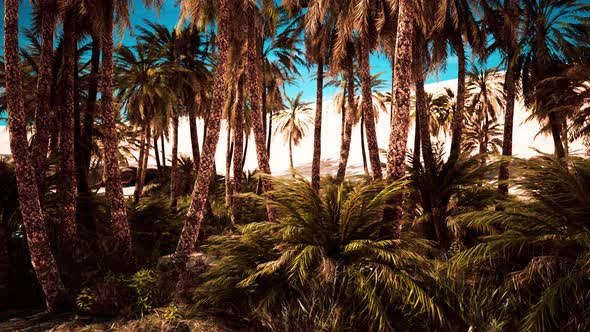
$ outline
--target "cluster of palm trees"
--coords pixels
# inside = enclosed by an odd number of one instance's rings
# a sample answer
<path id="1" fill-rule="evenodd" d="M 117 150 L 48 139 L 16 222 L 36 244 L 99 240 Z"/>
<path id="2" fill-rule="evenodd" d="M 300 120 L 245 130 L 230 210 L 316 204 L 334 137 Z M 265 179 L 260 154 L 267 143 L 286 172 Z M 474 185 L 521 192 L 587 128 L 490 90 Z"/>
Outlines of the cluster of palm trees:
<path id="1" fill-rule="evenodd" d="M 456 0 L 428 1 L 302 0 L 296 1 L 180 0 L 181 15 L 176 29 L 149 22 L 137 28 L 136 44 L 115 46 L 115 27 L 123 31 L 129 25 L 130 1 L 38 0 L 34 4 L 38 25 L 28 33 L 30 46 L 19 50 L 18 0 L 5 1 L 4 105 L 8 112 L 11 148 L 16 168 L 21 210 L 32 261 L 50 310 L 57 310 L 66 295 L 45 228 L 43 193 L 48 172 L 48 156 L 57 156 L 60 200 L 59 242 L 73 254 L 76 246 L 76 203 L 79 195 L 88 193 L 91 162 L 99 159 L 110 208 L 112 231 L 118 257 L 129 257 L 132 244 L 122 188 L 119 145 L 134 139 L 139 152 L 134 201 L 142 197 L 150 151 L 165 165 L 164 140 L 171 130 L 170 206 L 176 206 L 179 195 L 178 145 L 180 117 L 189 118 L 195 178 L 191 201 L 175 255 L 182 280 L 190 253 L 194 251 L 206 208 L 223 119 L 228 129 L 227 202 L 235 219 L 241 208 L 239 194 L 244 191 L 243 164 L 251 135 L 254 139 L 262 192 L 273 193 L 269 155 L 273 128 L 283 133 L 290 146 L 297 143 L 313 120 L 314 147 L 311 180 L 313 192 L 320 192 L 320 175 L 323 86 L 338 85 L 343 89 L 337 99 L 342 118 L 342 136 L 336 184 L 344 183 L 353 128 L 360 120 L 363 138 L 367 143 L 366 172 L 373 181 L 393 182 L 407 176 L 407 144 L 412 112 L 415 116 L 414 170 L 429 179 L 420 194 L 427 218 L 424 233 L 446 250 L 452 242 L 446 219 L 452 194 L 444 190 L 446 182 L 462 166 L 464 155 L 501 151 L 506 158 L 512 155 L 514 111 L 517 95 L 522 94 L 531 112 L 553 136 L 557 158 L 567 157 L 567 140 L 588 137 L 587 102 L 588 45 L 590 33 L 587 17 L 590 7 L 579 0 Z M 284 102 L 284 86 L 297 78 L 302 65 L 314 66 L 317 83 L 315 109 L 301 99 L 301 94 Z M 426 75 L 445 67 L 451 53 L 458 57 L 457 91 L 430 95 L 425 92 Z M 371 53 L 384 52 L 392 62 L 392 90 L 389 95 L 380 93 L 381 78 L 371 75 Z M 384 172 L 375 125 L 378 114 L 390 104 L 391 129 Z M 502 55 L 504 74 L 475 67 L 469 72 L 468 63 L 484 62 L 494 50 Z M 498 175 L 499 191 L 507 195 L 510 159 L 503 159 Z M 446 160 L 439 157 L 437 139 L 443 131 L 451 136 L 450 154 Z M 404 217 L 402 210 L 384 211 L 383 219 L 392 224 Z M 277 222 L 281 211 L 266 201 L 267 219 Z M 403 193 L 389 196 L 387 202 L 402 205 Z M 205 124 L 201 143 L 196 124 L 199 117 Z M 146 1 L 146 5 L 160 6 L 162 1 Z M 503 129 L 497 122 L 503 112 Z M 29 148 L 29 132 L 33 138 Z"/>

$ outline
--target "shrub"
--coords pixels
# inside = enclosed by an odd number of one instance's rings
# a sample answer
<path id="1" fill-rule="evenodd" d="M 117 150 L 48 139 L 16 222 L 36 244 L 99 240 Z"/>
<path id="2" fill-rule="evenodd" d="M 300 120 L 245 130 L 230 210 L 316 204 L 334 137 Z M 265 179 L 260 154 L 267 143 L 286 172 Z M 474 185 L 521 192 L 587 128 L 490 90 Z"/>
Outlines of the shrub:
<path id="1" fill-rule="evenodd" d="M 290 329 L 283 326 L 287 319 L 297 325 L 294 330 L 336 330 L 345 329 L 386 331 L 403 325 L 422 324 L 418 318 L 427 318 L 439 325 L 445 324 L 445 304 L 438 297 L 436 275 L 433 262 L 426 256 L 434 251 L 431 242 L 421 239 L 410 233 L 404 231 L 399 239 L 391 239 L 388 222 L 383 221 L 382 214 L 389 201 L 404 190 L 406 183 L 398 182 L 389 186 L 378 184 L 357 187 L 349 193 L 342 188 L 331 185 L 324 188 L 321 195 L 316 194 L 306 180 L 273 179 L 274 191 L 264 196 L 244 195 L 275 207 L 280 215 L 280 223 L 262 222 L 239 226 L 236 234 L 211 237 L 206 248 L 210 254 L 224 253 L 203 276 L 203 283 L 196 293 L 199 306 L 217 309 L 223 313 L 243 317 L 253 317 L 266 326 L 276 330 Z"/>

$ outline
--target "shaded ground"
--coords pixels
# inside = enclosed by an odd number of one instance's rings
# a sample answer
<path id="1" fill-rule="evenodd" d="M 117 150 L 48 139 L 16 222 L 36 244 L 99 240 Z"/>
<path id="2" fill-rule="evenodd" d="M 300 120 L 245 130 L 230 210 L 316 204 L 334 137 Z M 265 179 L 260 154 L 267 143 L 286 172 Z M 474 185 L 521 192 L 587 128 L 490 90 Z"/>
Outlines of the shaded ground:
<path id="1" fill-rule="evenodd" d="M 162 313 L 157 311 L 153 313 L 137 319 L 98 318 L 78 316 L 71 313 L 57 314 L 47 314 L 46 312 L 33 309 L 27 309 L 23 310 L 19 310 L 0 312 L 0 332 L 25 331 L 23 332 L 52 331 L 59 332 L 82 331 L 80 332 L 101 331 L 175 331 L 182 332 L 186 331 L 205 332 L 216 332 L 235 331 L 220 323 L 208 318 L 182 319 L 166 319 Z"/>

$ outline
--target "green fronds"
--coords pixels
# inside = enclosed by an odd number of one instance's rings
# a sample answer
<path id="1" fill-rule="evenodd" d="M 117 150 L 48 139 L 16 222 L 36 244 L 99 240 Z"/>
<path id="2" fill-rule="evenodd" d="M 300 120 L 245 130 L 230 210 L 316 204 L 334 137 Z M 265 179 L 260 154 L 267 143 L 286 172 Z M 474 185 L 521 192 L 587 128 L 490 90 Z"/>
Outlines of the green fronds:
<path id="1" fill-rule="evenodd" d="M 392 239 L 386 229 L 387 224 L 383 219 L 383 212 L 391 198 L 406 190 L 407 182 L 401 181 L 386 186 L 381 183 L 359 186 L 348 192 L 344 186 L 326 185 L 318 196 L 307 181 L 301 177 L 293 180 L 271 178 L 274 190 L 264 196 L 244 195 L 245 199 L 253 199 L 262 204 L 269 204 L 276 208 L 280 216 L 278 223 L 262 222 L 238 227 L 237 234 L 213 237 L 206 247 L 210 253 L 220 252 L 224 253 L 203 276 L 204 281 L 197 291 L 197 297 L 201 304 L 221 308 L 226 305 L 246 313 L 272 327 L 289 309 L 289 317 L 306 326 L 325 326 L 327 317 L 341 320 L 327 324 L 331 326 L 388 331 L 402 325 L 410 326 L 416 317 L 426 316 L 442 326 L 445 322 L 444 303 L 437 295 L 435 264 L 428 256 L 434 253 L 433 243 L 404 232 L 400 238 Z M 330 311 L 318 313 L 319 308 Z"/>

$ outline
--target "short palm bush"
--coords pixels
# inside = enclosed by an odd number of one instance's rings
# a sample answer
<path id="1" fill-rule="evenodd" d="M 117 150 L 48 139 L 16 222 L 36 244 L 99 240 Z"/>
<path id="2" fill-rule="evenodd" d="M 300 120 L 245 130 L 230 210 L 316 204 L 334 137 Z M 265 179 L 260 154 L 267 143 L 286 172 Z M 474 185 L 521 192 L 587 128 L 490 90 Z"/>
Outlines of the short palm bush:
<path id="1" fill-rule="evenodd" d="M 481 242 L 473 247 L 456 255 L 451 262 L 451 274 L 464 277 L 464 285 L 480 290 L 472 295 L 476 297 L 474 303 L 480 303 L 479 316 L 472 317 L 473 321 L 486 322 L 494 321 L 509 330 L 536 331 L 585 331 L 590 329 L 590 160 L 572 159 L 568 161 L 557 161 L 545 155 L 534 160 L 520 163 L 521 175 L 514 190 L 520 195 L 502 204 L 499 209 L 474 212 L 462 215 L 459 222 L 486 235 L 480 238 Z"/>
<path id="2" fill-rule="evenodd" d="M 261 222 L 239 226 L 237 234 L 211 237 L 205 248 L 211 256 L 221 252 L 220 257 L 203 276 L 204 280 L 197 292 L 198 303 L 207 308 L 219 308 L 223 313 L 257 320 L 272 330 L 320 330 L 324 331 L 359 330 L 384 331 L 415 326 L 425 327 L 424 320 L 439 326 L 445 322 L 445 302 L 439 299 L 434 262 L 427 257 L 433 252 L 432 243 L 404 231 L 398 239 L 391 239 L 381 215 L 387 202 L 404 190 L 406 184 L 400 182 L 387 186 L 380 184 L 359 186 L 351 191 L 332 185 L 323 188 L 319 196 L 305 179 L 273 179 L 274 191 L 266 197 L 246 195 L 261 204 L 272 204 L 281 215 L 279 223 Z"/>

